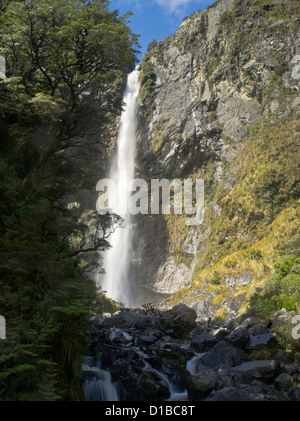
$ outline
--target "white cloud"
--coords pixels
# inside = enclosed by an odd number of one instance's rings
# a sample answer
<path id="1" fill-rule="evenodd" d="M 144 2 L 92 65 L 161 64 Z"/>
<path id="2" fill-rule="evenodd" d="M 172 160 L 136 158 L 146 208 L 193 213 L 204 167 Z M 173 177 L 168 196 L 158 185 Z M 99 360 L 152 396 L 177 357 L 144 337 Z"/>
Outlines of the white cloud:
<path id="1" fill-rule="evenodd" d="M 150 7 L 155 4 L 161 7 L 166 11 L 168 15 L 176 14 L 178 17 L 183 14 L 188 10 L 188 6 L 192 5 L 199 4 L 199 8 L 203 4 L 204 0 L 113 0 L 112 3 L 117 7 L 126 4 L 132 10 L 140 10 L 150 6 Z"/>
<path id="2" fill-rule="evenodd" d="M 195 0 L 155 0 L 156 3 L 164 8 L 171 13 L 176 12 L 177 12 L 183 7 L 188 5 L 194 1 Z"/>

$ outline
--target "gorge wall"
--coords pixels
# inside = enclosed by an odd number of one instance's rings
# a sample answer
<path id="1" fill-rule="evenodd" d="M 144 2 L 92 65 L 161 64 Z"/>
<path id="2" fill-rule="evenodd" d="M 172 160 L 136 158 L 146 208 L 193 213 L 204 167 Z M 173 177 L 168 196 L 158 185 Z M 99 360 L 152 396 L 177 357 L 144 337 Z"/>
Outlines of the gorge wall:
<path id="1" fill-rule="evenodd" d="M 297 202 L 299 198 L 299 118 L 300 106 L 299 85 L 300 75 L 296 64 L 300 61 L 300 35 L 299 2 L 292 0 L 283 1 L 219 0 L 203 12 L 197 12 L 184 20 L 175 34 L 158 43 L 142 60 L 136 160 L 138 176 L 145 179 L 158 178 L 201 178 L 205 180 L 205 215 L 203 224 L 189 227 L 185 223 L 185 215 L 149 215 L 136 217 L 135 260 L 136 279 L 150 292 L 171 295 L 161 306 L 170 307 L 178 302 L 183 302 L 196 310 L 199 319 L 213 318 L 227 321 L 246 310 L 254 293 L 259 291 L 274 271 L 274 265 L 280 257 L 279 249 L 296 234 L 299 221 Z"/>

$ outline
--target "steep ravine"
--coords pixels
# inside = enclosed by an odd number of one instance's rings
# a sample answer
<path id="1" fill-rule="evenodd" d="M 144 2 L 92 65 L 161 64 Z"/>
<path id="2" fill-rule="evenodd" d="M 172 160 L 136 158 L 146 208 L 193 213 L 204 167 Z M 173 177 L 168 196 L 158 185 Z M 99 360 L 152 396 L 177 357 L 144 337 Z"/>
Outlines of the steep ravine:
<path id="1" fill-rule="evenodd" d="M 153 401 L 300 401 L 299 373 L 300 349 L 292 318 L 299 313 L 300 238 L 299 234 L 299 119 L 300 105 L 298 67 L 300 60 L 300 36 L 299 1 L 277 1 L 223 0 L 183 21 L 175 35 L 160 42 L 144 57 L 141 69 L 136 154 L 136 175 L 144 180 L 159 179 L 205 179 L 205 214 L 201 225 L 187 226 L 185 215 L 138 215 L 133 218 L 131 291 L 143 305 L 139 308 L 127 308 L 102 297 L 101 314 L 93 315 L 91 333 L 93 344 L 83 365 L 82 380 L 86 400 Z"/>
<path id="2" fill-rule="evenodd" d="M 296 234 L 299 223 L 299 186 L 299 170 L 297 166 L 299 161 L 299 79 L 296 67 L 300 51 L 299 3 L 293 0 L 281 1 L 222 0 L 184 20 L 175 34 L 158 43 L 142 60 L 137 149 L 137 174 L 145 179 L 158 178 L 201 178 L 205 180 L 205 216 L 203 225 L 186 227 L 184 215 L 147 215 L 136 219 L 137 280 L 150 291 L 172 295 L 163 305 L 167 308 L 182 301 L 196 310 L 199 319 L 230 320 L 245 310 L 253 293 L 261 288 L 274 271 L 274 263 L 280 260 L 278 249 Z"/>

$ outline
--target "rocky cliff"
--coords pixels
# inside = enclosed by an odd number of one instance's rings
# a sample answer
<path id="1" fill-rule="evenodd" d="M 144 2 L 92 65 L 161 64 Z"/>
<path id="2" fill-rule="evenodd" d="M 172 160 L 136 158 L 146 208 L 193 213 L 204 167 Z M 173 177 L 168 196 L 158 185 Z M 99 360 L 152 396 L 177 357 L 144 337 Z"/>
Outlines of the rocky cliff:
<path id="1" fill-rule="evenodd" d="M 136 264 L 137 278 L 149 291 L 172 295 L 163 305 L 167 307 L 181 301 L 195 309 L 199 318 L 228 320 L 246 310 L 253 294 L 261 288 L 274 272 L 274 263 L 280 259 L 279 249 L 296 235 L 299 222 L 299 128 L 300 98 L 299 94 L 300 30 L 300 3 L 295 0 L 280 1 L 276 0 L 219 0 L 203 12 L 197 12 L 184 20 L 175 34 L 158 43 L 142 60 L 137 153 L 137 174 L 145 179 L 158 178 L 201 178 L 205 180 L 205 215 L 203 224 L 196 226 L 186 226 L 185 215 L 149 215 L 137 217 Z"/>

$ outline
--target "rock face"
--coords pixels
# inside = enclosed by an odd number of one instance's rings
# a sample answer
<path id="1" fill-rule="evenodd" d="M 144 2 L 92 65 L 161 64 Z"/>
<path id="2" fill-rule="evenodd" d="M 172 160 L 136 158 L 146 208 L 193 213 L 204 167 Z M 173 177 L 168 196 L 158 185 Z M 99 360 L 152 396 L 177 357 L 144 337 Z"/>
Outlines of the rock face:
<path id="1" fill-rule="evenodd" d="M 222 329 L 203 323 L 195 322 L 195 311 L 182 304 L 164 312 L 151 308 L 144 310 L 123 309 L 110 317 L 95 318 L 92 333 L 94 340 L 90 360 L 98 361 L 93 368 L 89 363 L 89 369 L 83 368 L 83 385 L 93 384 L 94 399 L 104 394 L 97 391 L 106 387 L 116 391 L 119 400 L 132 401 L 160 401 L 176 399 L 195 401 L 268 401 L 299 400 L 299 380 L 300 370 L 299 363 L 291 355 L 287 356 L 276 342 L 266 341 L 260 350 L 271 357 L 267 359 L 254 358 L 253 350 L 246 345 L 244 341 L 233 341 L 237 332 L 243 332 L 243 336 L 253 340 L 252 332 L 266 329 L 265 322 L 257 318 L 246 319 L 241 325 L 234 327 L 229 325 Z M 101 366 L 103 378 L 111 378 L 109 385 L 101 383 L 97 386 L 97 381 L 102 382 L 97 368 Z M 90 388 L 88 388 L 89 399 L 94 400 Z"/>
<path id="2" fill-rule="evenodd" d="M 190 287 L 197 271 L 217 262 L 223 249 L 229 254 L 232 246 L 226 247 L 226 243 L 236 241 L 242 249 L 249 240 L 248 247 L 254 244 L 258 223 L 252 224 L 254 220 L 262 221 L 264 217 L 260 208 L 248 217 L 244 216 L 239 226 L 237 222 L 248 211 L 237 205 L 230 213 L 230 220 L 224 221 L 224 205 L 221 200 L 234 189 L 239 180 L 239 172 L 247 165 L 240 158 L 244 140 L 250 133 L 256 133 L 263 118 L 279 119 L 289 111 L 299 113 L 297 98 L 298 81 L 294 77 L 293 58 L 300 54 L 300 33 L 297 2 L 289 0 L 284 5 L 278 0 L 258 4 L 250 0 L 220 0 L 203 12 L 197 12 L 184 20 L 175 34 L 161 42 L 144 57 L 142 65 L 136 160 L 137 174 L 146 179 L 205 178 L 206 204 L 203 223 L 198 226 L 185 226 L 185 216 L 170 218 L 163 215 L 137 216 L 135 228 L 137 233 L 134 246 L 138 257 L 135 269 L 137 278 L 145 288 L 156 293 L 171 294 L 189 287 L 191 300 L 199 318 L 210 318 L 219 307 L 214 305 L 214 295 L 209 292 Z M 223 274 L 219 281 L 228 289 L 227 299 L 222 304 L 227 320 L 235 316 L 246 299 L 242 294 L 231 296 L 231 292 L 253 284 L 255 273 L 249 268 L 241 267 Z M 296 91 L 289 104 L 284 106 L 285 112 L 279 107 L 280 83 L 287 90 Z M 238 246 L 231 249 L 237 251 Z"/>

